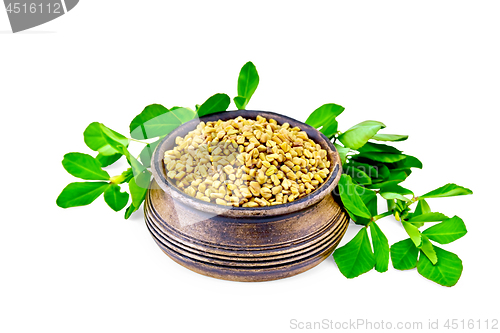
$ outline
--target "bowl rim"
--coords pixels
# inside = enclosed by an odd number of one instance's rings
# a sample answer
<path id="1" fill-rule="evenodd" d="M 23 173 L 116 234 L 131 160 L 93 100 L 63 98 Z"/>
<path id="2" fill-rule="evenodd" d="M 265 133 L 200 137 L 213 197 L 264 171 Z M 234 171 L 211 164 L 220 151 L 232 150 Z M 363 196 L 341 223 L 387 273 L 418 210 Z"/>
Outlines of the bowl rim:
<path id="1" fill-rule="evenodd" d="M 338 152 L 332 142 L 322 133 L 313 127 L 290 117 L 270 111 L 254 110 L 231 110 L 229 111 L 223 111 L 195 118 L 187 122 L 182 124 L 165 136 L 157 145 L 151 159 L 151 169 L 154 179 L 160 188 L 178 201 L 192 208 L 206 212 L 231 217 L 259 216 L 273 216 L 286 214 L 300 210 L 317 203 L 321 200 L 336 187 L 342 172 L 342 166 Z M 163 175 L 163 155 L 159 152 L 167 150 L 164 146 L 173 138 L 175 146 L 175 137 L 179 136 L 183 136 L 196 127 L 191 127 L 196 123 L 214 121 L 221 119 L 224 121 L 241 116 L 247 119 L 256 119 L 258 115 L 268 118 L 279 118 L 286 121 L 293 127 L 297 126 L 306 131 L 311 139 L 311 131 L 314 140 L 325 148 L 325 144 L 329 148 L 328 152 L 330 156 L 331 165 L 328 177 L 316 190 L 301 198 L 288 203 L 263 207 L 244 207 L 224 206 L 213 203 L 209 203 L 188 195 L 180 190 Z M 321 140 L 314 139 L 314 136 L 318 136 Z M 283 123 L 281 120 L 277 123 Z"/>

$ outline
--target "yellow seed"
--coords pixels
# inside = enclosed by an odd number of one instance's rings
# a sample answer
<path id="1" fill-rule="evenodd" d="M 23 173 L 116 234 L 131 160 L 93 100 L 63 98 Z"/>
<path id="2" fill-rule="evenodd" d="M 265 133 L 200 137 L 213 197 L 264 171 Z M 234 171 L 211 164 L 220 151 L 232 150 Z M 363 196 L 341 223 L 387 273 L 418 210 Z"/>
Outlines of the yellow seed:
<path id="1" fill-rule="evenodd" d="M 278 175 L 274 174 L 272 175 L 271 176 L 271 180 L 276 186 L 280 184 L 280 179 L 279 181 Z"/>
<path id="2" fill-rule="evenodd" d="M 281 186 L 276 186 L 272 188 L 272 194 L 275 195 L 276 195 L 282 191 L 282 186 L 280 185 Z"/>
<path id="3" fill-rule="evenodd" d="M 266 168 L 270 168 L 271 166 L 271 164 L 267 161 L 262 161 L 262 165 L 266 167 Z"/>
<path id="4" fill-rule="evenodd" d="M 196 194 L 196 190 L 191 186 L 190 185 L 187 189 L 186 187 L 185 193 L 186 193 L 191 196 L 194 196 Z"/>
<path id="5" fill-rule="evenodd" d="M 317 173 L 315 174 L 314 175 L 314 179 L 321 183 L 323 183 L 323 178 Z"/>
<path id="6" fill-rule="evenodd" d="M 176 164 L 176 162 L 177 161 L 173 160 L 169 162 L 166 167 L 168 171 L 169 170 L 170 171 L 174 169 Z"/>
<path id="7" fill-rule="evenodd" d="M 220 198 L 217 198 L 216 201 L 217 204 L 222 205 L 226 205 L 226 201 Z"/>

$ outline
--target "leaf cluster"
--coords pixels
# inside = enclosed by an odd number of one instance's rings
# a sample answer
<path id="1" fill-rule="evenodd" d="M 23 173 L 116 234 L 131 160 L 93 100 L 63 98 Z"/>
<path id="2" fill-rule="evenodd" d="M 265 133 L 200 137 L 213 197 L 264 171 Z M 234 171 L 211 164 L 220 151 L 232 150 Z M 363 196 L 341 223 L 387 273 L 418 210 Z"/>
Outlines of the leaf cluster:
<path id="1" fill-rule="evenodd" d="M 226 94 L 218 93 L 208 98 L 202 105 L 196 105 L 195 110 L 187 107 L 177 107 L 167 108 L 159 104 L 150 104 L 130 122 L 129 134 L 125 135 L 119 133 L 98 122 L 91 123 L 84 131 L 84 140 L 87 146 L 93 151 L 95 156 L 88 154 L 73 152 L 65 155 L 62 163 L 67 172 L 76 177 L 87 181 L 85 182 L 73 182 L 66 186 L 56 200 L 58 206 L 65 208 L 88 205 L 94 201 L 103 194 L 104 200 L 111 209 L 118 212 L 128 205 L 123 216 L 127 219 L 140 208 L 145 198 L 151 179 L 151 158 L 155 149 L 161 140 L 172 131 L 185 122 L 216 112 L 227 111 L 232 99 Z M 242 67 L 238 80 L 237 89 L 238 95 L 233 99 L 237 109 L 244 109 L 255 91 L 259 81 L 259 76 L 253 63 L 249 62 Z M 111 177 L 105 168 L 119 161 L 124 155 L 129 167 L 119 175 Z M 132 141 L 144 145 L 138 155 L 134 155 L 129 147 Z"/>
<path id="2" fill-rule="evenodd" d="M 472 194 L 469 189 L 453 184 L 447 184 L 423 195 L 417 196 L 410 190 L 400 185 L 412 172 L 413 168 L 422 168 L 422 163 L 415 157 L 404 153 L 388 143 L 408 140 L 408 135 L 379 133 L 386 127 L 382 122 L 371 120 L 364 121 L 351 127 L 343 132 L 339 131 L 337 117 L 345 110 L 342 106 L 334 104 L 325 104 L 314 111 L 308 118 L 306 123 L 318 129 L 327 137 L 332 140 L 340 156 L 343 167 L 343 171 L 337 190 L 344 206 L 353 222 L 363 226 L 354 238 L 334 252 L 333 256 L 342 274 L 348 278 L 353 278 L 374 269 L 379 272 L 387 272 L 390 260 L 395 269 L 404 270 L 416 268 L 421 275 L 444 286 L 454 286 L 459 279 L 463 268 L 462 263 L 458 256 L 439 247 L 433 243 L 447 244 L 464 236 L 467 232 L 464 222 L 457 216 L 450 217 L 438 212 L 432 212 L 426 199 Z M 390 246 L 387 238 L 376 221 L 391 215 L 395 218 L 409 237 Z M 377 199 L 386 200 L 388 211 L 378 214 Z M 429 223 L 436 224 L 422 230 Z"/>

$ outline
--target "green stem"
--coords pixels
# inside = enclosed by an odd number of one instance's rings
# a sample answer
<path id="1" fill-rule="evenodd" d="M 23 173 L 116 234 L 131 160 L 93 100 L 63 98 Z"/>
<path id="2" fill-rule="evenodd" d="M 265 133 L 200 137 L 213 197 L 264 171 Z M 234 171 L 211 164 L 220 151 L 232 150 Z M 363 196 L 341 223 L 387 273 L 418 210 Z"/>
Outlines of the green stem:
<path id="1" fill-rule="evenodd" d="M 149 143 L 139 140 L 131 138 L 129 138 L 129 140 L 144 144 L 148 145 Z"/>
<path id="2" fill-rule="evenodd" d="M 110 183 L 113 184 L 120 184 L 124 182 L 125 180 L 125 178 L 122 173 L 121 175 L 114 176 L 110 178 Z"/>
<path id="3" fill-rule="evenodd" d="M 380 219 L 393 214 L 394 213 L 393 210 L 389 210 L 391 211 L 388 211 L 384 213 L 377 215 L 373 217 L 372 218 L 373 221 L 376 221 Z"/>

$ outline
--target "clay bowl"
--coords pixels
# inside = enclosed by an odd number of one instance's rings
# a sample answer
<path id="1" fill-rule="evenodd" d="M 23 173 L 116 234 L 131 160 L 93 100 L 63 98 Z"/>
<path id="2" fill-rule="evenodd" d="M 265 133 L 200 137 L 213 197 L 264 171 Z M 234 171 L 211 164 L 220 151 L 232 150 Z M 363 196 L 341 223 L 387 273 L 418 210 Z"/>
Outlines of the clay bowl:
<path id="1" fill-rule="evenodd" d="M 348 216 L 338 199 L 332 193 L 341 175 L 342 169 L 338 153 L 332 143 L 322 134 L 310 126 L 288 117 L 276 113 L 261 111 L 240 110 L 212 114 L 185 123 L 165 137 L 157 147 L 153 155 L 151 167 L 154 179 L 147 194 L 145 204 L 145 218 L 147 226 L 157 244 L 170 258 L 189 269 L 201 274 L 221 279 L 239 281 L 263 281 L 279 279 L 295 275 L 314 267 L 330 255 L 343 237 L 348 225 Z M 254 120 L 258 115 L 274 119 L 280 124 L 287 122 L 293 127 L 298 126 L 327 151 L 331 163 L 329 176 L 317 190 L 302 198 L 289 203 L 275 206 L 250 208 L 222 206 L 202 201 L 187 195 L 173 185 L 167 178 L 163 160 L 164 152 L 175 147 L 175 137 L 185 135 L 196 127 L 200 121 L 228 120 L 240 116 Z"/>

